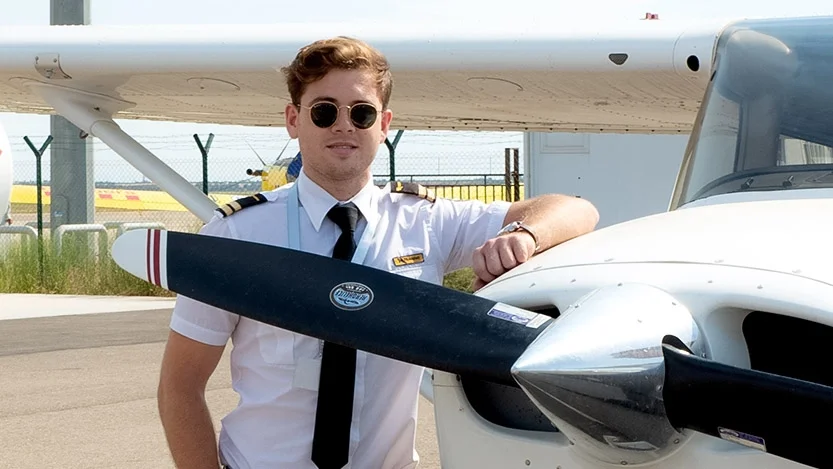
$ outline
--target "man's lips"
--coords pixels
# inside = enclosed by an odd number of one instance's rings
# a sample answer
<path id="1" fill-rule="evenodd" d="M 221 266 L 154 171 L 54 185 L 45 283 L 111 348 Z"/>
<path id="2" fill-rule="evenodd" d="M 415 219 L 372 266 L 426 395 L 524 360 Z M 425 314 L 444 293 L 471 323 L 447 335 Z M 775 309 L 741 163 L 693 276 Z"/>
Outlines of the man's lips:
<path id="1" fill-rule="evenodd" d="M 354 144 L 346 142 L 338 142 L 326 145 L 328 147 L 326 148 L 337 149 L 353 149 L 358 148 L 358 146 Z"/>

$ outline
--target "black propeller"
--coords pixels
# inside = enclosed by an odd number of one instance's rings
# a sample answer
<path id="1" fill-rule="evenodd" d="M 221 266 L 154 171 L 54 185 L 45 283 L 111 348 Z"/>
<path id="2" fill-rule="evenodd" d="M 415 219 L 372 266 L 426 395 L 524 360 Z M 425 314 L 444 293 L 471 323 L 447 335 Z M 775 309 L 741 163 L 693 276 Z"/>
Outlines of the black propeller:
<path id="1" fill-rule="evenodd" d="M 267 324 L 391 358 L 452 373 L 469 375 L 517 387 L 510 370 L 515 362 L 551 322 L 552 318 L 444 287 L 344 261 L 278 247 L 223 238 L 154 230 L 134 230 L 121 235 L 113 246 L 113 257 L 119 265 L 130 273 L 188 297 Z M 661 345 L 665 364 L 663 399 L 671 426 L 686 428 L 764 450 L 775 455 L 819 468 L 833 467 L 833 458 L 828 456 L 827 433 L 808 426 L 833 419 L 833 388 L 781 376 L 724 365 L 689 354 L 682 343 L 672 339 Z"/>
<path id="2" fill-rule="evenodd" d="M 113 247 L 113 257 L 126 271 L 157 284 L 156 277 L 166 277 L 167 289 L 199 301 L 270 325 L 406 362 L 453 373 L 470 375 L 517 387 L 509 372 L 514 361 L 552 318 L 440 286 L 379 270 L 304 252 L 236 240 L 183 233 L 136 230 L 120 236 Z M 166 271 L 157 273 L 155 256 L 166 256 Z M 166 252 L 159 252 L 152 239 L 166 237 Z M 153 234 L 149 243 L 146 239 L 145 232 Z"/>
<path id="3" fill-rule="evenodd" d="M 758 449 L 797 462 L 818 468 L 833 468 L 833 457 L 828 446 L 829 434 L 819 423 L 833 420 L 833 388 L 827 386 L 758 371 L 740 368 L 705 359 L 689 353 L 680 343 L 667 342 L 662 346 L 665 366 L 664 402 L 668 418 L 674 427 L 690 429 Z"/>

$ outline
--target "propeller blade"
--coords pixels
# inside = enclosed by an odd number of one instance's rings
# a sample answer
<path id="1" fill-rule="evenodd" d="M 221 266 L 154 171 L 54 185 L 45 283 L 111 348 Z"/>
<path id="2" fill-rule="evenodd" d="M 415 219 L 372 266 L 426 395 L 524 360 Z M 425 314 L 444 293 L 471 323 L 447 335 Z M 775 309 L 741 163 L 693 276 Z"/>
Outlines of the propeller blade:
<path id="1" fill-rule="evenodd" d="M 663 346 L 665 368 L 664 403 L 670 423 L 677 428 L 687 428 L 753 448 L 796 462 L 818 468 L 833 468 L 827 433 L 820 428 L 811 430 L 816 423 L 828 421 L 833 418 L 833 388 L 818 384 L 768 373 L 740 368 L 704 359 L 689 353 L 684 346 L 674 346 L 666 342 Z"/>
<path id="2" fill-rule="evenodd" d="M 452 373 L 471 375 L 517 387 L 510 373 L 512 364 L 553 318 L 441 286 L 341 260 L 269 245 L 216 237 L 160 230 L 133 230 L 123 234 L 114 243 L 111 256 L 121 268 L 142 279 L 193 299 L 263 323 L 394 359 Z"/>

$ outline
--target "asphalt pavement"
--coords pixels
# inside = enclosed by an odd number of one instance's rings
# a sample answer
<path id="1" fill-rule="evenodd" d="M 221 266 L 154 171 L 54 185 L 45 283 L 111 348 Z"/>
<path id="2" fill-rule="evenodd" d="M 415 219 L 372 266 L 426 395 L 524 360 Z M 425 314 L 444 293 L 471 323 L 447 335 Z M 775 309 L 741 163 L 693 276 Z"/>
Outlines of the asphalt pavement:
<path id="1" fill-rule="evenodd" d="M 155 398 L 159 367 L 167 335 L 172 303 L 169 299 L 149 298 L 75 297 L 27 295 L 0 295 L 0 460 L 0 468 L 20 469 L 73 468 L 174 468 L 159 422 Z M 207 400 L 218 433 L 221 417 L 235 406 L 238 397 L 231 388 L 228 370 L 229 346 L 208 386 Z M 439 464 L 433 408 L 429 401 L 421 399 L 417 448 L 421 458 L 420 468 L 437 469 Z"/>

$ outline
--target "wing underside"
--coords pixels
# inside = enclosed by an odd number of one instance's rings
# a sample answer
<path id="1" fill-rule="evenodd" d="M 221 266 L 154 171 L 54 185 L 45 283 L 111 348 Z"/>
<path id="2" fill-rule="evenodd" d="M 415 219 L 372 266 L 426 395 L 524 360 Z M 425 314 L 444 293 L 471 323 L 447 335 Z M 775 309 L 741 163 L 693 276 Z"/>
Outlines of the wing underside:
<path id="1" fill-rule="evenodd" d="M 283 109 L 289 98 L 278 68 L 290 62 L 298 48 L 313 39 L 345 33 L 361 37 L 382 50 L 391 62 L 395 81 L 392 100 L 395 128 L 450 130 L 615 131 L 671 133 L 689 132 L 707 82 L 716 27 L 690 28 L 641 24 L 606 32 L 569 31 L 471 32 L 428 32 L 386 29 L 358 31 L 324 28 L 304 30 L 303 34 L 275 26 L 133 27 L 67 26 L 6 28 L 0 34 L 0 112 L 47 114 L 54 112 L 31 83 L 45 83 L 108 96 L 129 103 L 114 118 L 264 126 L 283 126 Z"/>

